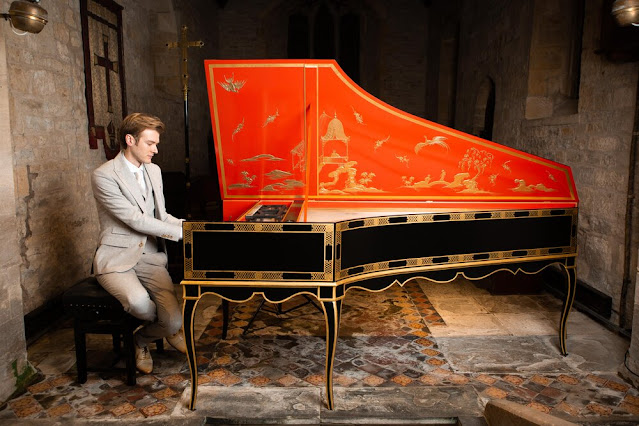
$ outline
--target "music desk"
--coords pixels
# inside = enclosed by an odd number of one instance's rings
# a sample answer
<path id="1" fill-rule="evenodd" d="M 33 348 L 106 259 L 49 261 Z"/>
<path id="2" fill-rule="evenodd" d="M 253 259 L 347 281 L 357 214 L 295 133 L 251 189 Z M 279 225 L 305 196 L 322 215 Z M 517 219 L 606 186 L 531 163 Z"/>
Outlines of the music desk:
<path id="1" fill-rule="evenodd" d="M 577 208 L 532 209 L 417 213 L 405 209 L 388 214 L 365 212 L 369 217 L 352 217 L 333 222 L 258 223 L 248 222 L 184 222 L 185 279 L 180 283 L 183 287 L 183 320 L 191 382 L 190 410 L 195 408 L 198 382 L 194 332 L 194 314 L 200 298 L 209 293 L 232 302 L 245 302 L 258 295 L 273 303 L 281 303 L 299 295 L 308 295 L 318 300 L 324 312 L 326 327 L 326 402 L 329 409 L 334 409 L 332 385 L 333 364 L 339 330 L 342 303 L 349 289 L 356 288 L 372 291 L 381 291 L 395 284 L 403 285 L 412 278 L 420 277 L 437 282 L 448 282 L 461 275 L 469 279 L 480 279 L 498 271 L 534 274 L 553 264 L 558 265 L 565 271 L 567 286 L 559 327 L 560 352 L 566 356 L 566 322 L 574 299 L 576 283 L 576 261 Z"/>

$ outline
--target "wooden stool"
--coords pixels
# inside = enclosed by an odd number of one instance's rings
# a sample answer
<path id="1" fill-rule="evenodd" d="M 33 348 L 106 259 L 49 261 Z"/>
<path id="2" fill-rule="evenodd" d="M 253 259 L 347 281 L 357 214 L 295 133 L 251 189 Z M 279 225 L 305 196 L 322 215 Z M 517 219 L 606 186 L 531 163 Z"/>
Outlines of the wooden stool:
<path id="1" fill-rule="evenodd" d="M 121 342 L 123 342 L 126 375 L 128 385 L 136 385 L 136 374 L 134 341 L 133 332 L 143 322 L 125 312 L 120 302 L 100 285 L 95 277 L 91 276 L 80 281 L 65 292 L 63 296 L 63 303 L 66 312 L 74 318 L 74 332 L 77 370 L 79 383 L 85 383 L 87 379 L 86 334 L 111 334 L 113 338 L 113 351 L 121 355 Z M 158 352 L 163 352 L 163 339 L 155 340 Z M 112 366 L 110 369 L 100 368 L 92 368 L 91 371 L 104 371 L 116 369 Z"/>

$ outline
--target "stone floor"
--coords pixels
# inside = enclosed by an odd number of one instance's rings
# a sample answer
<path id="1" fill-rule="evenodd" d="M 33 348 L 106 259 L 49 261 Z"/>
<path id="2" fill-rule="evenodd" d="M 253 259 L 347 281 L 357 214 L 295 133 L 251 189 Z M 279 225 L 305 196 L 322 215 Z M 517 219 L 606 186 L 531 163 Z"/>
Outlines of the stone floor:
<path id="1" fill-rule="evenodd" d="M 87 383 L 76 384 L 73 333 L 67 320 L 29 347 L 29 359 L 44 378 L 0 409 L 0 424 L 47 424 L 71 422 L 106 423 L 112 421 L 188 424 L 214 423 L 219 424 L 343 424 L 347 423 L 372 424 L 455 424 L 455 418 L 480 419 L 487 400 L 507 399 L 579 424 L 639 424 L 639 392 L 617 375 L 630 342 L 573 309 L 568 322 L 568 357 L 560 356 L 557 337 L 561 302 L 549 294 L 494 296 L 462 278 L 444 285 L 417 280 L 376 293 L 352 290 L 345 299 L 334 370 L 334 411 L 326 409 L 324 383 L 324 317 L 311 304 L 282 315 L 263 308 L 246 334 L 242 334 L 260 300 L 254 299 L 244 304 L 233 304 L 228 339 L 220 340 L 222 320 L 217 297 L 204 297 L 198 306 L 196 324 L 199 382 L 197 409 L 192 412 L 185 407 L 190 396 L 189 377 L 185 356 L 168 347 L 162 355 L 152 351 L 155 365 L 153 374 L 138 377 L 137 386 L 126 386 L 123 373 L 90 373 Z M 91 336 L 88 343 L 90 365 L 107 365 L 112 358 L 110 340 L 104 336 Z M 286 310 L 304 299 L 294 299 L 284 304 Z"/>

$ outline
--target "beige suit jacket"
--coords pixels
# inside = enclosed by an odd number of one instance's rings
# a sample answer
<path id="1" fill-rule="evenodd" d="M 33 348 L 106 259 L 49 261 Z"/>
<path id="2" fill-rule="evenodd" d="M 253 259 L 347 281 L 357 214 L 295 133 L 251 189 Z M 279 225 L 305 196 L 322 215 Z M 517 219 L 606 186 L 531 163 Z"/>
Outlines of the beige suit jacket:
<path id="1" fill-rule="evenodd" d="M 97 168 L 92 175 L 92 187 L 97 206 L 100 225 L 100 232 L 98 248 L 95 255 L 93 265 L 95 274 L 127 271 L 137 264 L 142 254 L 148 235 L 158 237 L 158 243 L 162 238 L 178 242 L 182 234 L 182 220 L 174 217 L 166 212 L 162 181 L 161 170 L 157 165 L 151 163 L 145 165 L 153 191 L 155 203 L 155 217 L 146 214 L 146 204 L 140 188 L 133 174 L 127 167 L 125 157 L 121 151 L 116 157 Z"/>

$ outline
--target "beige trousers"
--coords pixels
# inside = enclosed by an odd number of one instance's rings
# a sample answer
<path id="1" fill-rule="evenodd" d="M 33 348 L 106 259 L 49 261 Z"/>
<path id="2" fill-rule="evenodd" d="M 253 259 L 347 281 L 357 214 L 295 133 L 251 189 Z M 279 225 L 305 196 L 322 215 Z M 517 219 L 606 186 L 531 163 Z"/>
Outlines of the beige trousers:
<path id="1" fill-rule="evenodd" d="M 143 254 L 139 262 L 130 270 L 123 272 L 115 272 L 98 275 L 96 277 L 98 281 L 106 290 L 120 301 L 126 311 L 135 317 L 148 322 L 136 334 L 136 342 L 139 346 L 143 346 L 152 341 L 175 334 L 182 325 L 182 314 L 174 290 L 173 282 L 166 268 L 168 259 L 163 251 L 149 254 Z"/>

